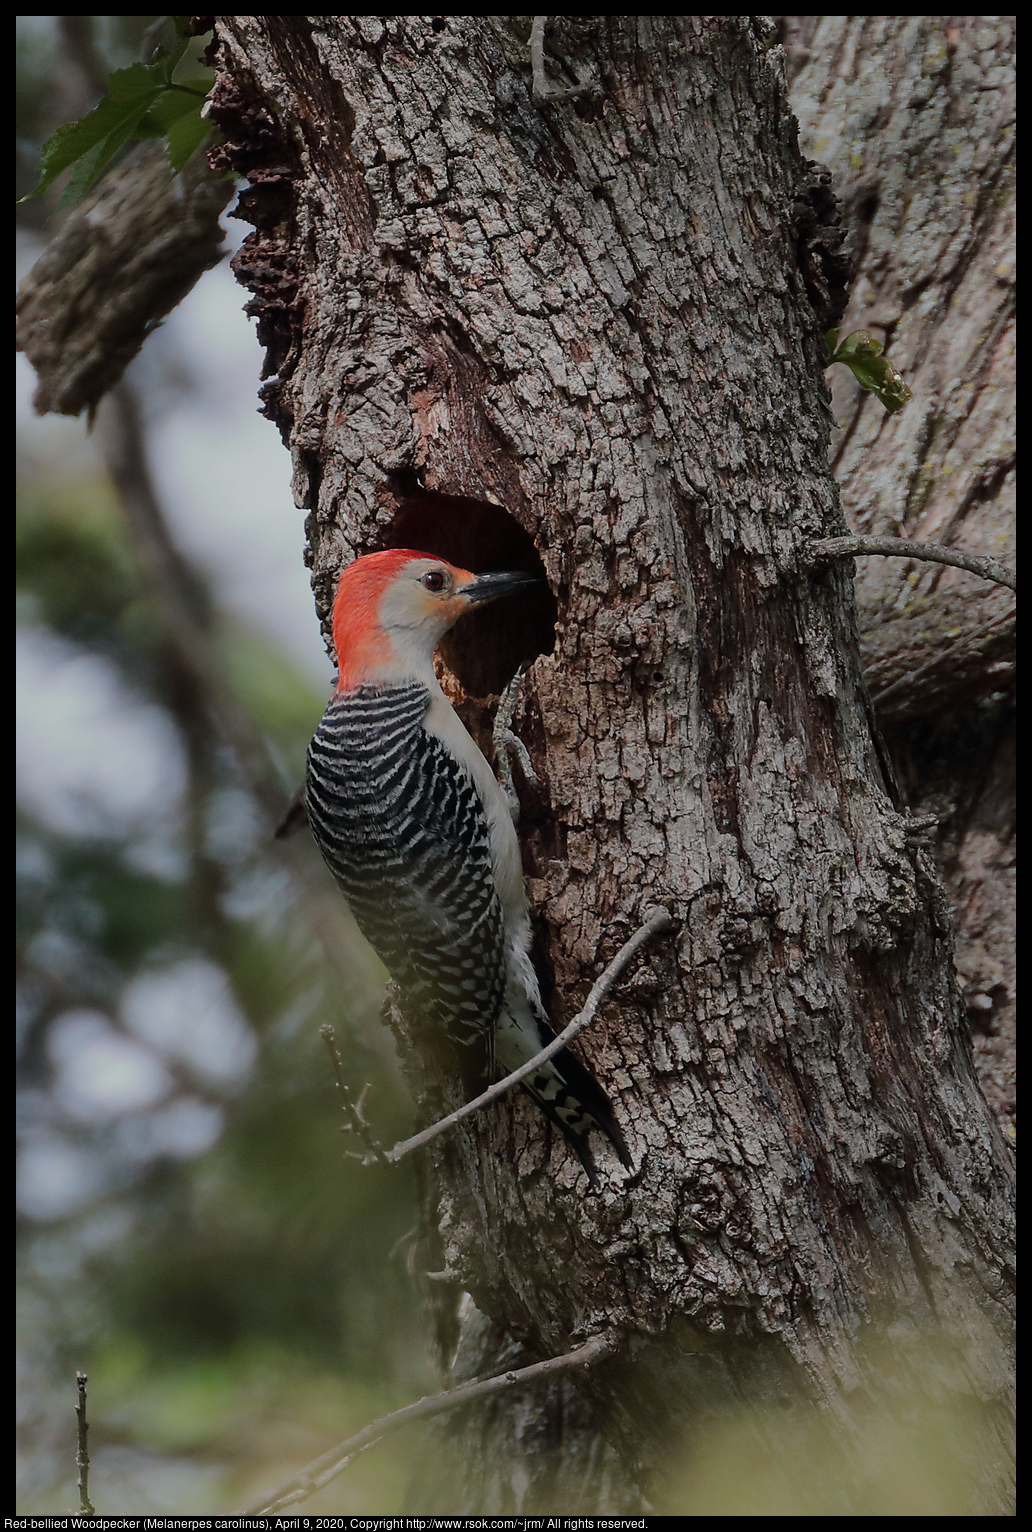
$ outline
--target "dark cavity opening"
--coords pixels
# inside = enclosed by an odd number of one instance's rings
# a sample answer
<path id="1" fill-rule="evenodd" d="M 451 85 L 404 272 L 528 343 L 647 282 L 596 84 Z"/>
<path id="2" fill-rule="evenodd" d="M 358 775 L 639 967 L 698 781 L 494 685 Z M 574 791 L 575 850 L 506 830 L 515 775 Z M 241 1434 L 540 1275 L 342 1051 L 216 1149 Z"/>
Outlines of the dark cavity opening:
<path id="1" fill-rule="evenodd" d="M 545 577 L 545 570 L 532 538 L 504 507 L 488 502 L 425 491 L 409 482 L 393 487 L 399 508 L 382 546 L 386 548 L 408 548 L 443 558 L 474 573 L 525 571 Z M 547 583 L 539 588 L 508 596 L 464 616 L 443 639 L 438 652 L 470 698 L 498 696 L 521 665 L 529 665 L 538 655 L 550 653 L 554 646 L 557 603 Z"/>

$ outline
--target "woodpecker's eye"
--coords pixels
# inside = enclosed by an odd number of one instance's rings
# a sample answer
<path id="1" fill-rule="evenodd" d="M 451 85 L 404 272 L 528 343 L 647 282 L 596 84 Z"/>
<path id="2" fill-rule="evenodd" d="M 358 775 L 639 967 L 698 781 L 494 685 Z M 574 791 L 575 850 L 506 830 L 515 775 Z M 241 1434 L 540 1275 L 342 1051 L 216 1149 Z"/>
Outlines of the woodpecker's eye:
<path id="1" fill-rule="evenodd" d="M 447 582 L 447 577 L 443 570 L 429 570 L 422 576 L 422 582 L 426 588 L 432 592 L 439 592 L 445 589 Z"/>

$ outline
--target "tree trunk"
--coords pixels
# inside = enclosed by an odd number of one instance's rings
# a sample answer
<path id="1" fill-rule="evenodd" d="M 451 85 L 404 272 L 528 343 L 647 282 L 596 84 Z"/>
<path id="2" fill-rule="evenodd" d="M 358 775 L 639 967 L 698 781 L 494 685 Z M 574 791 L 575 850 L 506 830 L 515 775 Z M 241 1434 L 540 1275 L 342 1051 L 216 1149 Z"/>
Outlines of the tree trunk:
<path id="1" fill-rule="evenodd" d="M 861 260 L 842 331 L 865 327 L 886 343 L 915 394 L 911 405 L 891 417 L 838 366 L 833 370 L 833 465 L 855 530 L 948 542 L 966 552 L 1011 558 L 1014 539 L 1014 27 L 1009 17 L 800 17 L 791 42 L 799 68 L 792 91 L 802 142 L 831 167 Z M 865 657 L 875 695 L 919 665 L 927 667 L 880 709 L 887 724 L 940 712 L 945 706 L 1005 688 L 1013 675 L 1013 595 L 961 571 L 904 560 L 859 559 L 857 596 L 864 632 Z"/>
<path id="2" fill-rule="evenodd" d="M 831 168 L 860 260 L 842 330 L 866 327 L 886 343 L 915 394 L 907 409 L 888 417 L 841 366 L 832 369 L 833 413 L 832 461 L 851 528 L 872 535 L 898 534 L 1012 561 L 1015 531 L 1014 19 L 1006 17 L 782 17 L 802 144 Z M 1014 717 L 1015 602 L 1012 594 L 957 570 L 900 559 L 857 559 L 862 659 L 883 731 L 913 809 L 939 814 L 938 850 L 957 919 L 957 958 L 982 1083 L 1002 1123 L 1009 1128 L 1014 1109 L 1015 984 L 1014 839 L 1015 804 Z"/>
<path id="3" fill-rule="evenodd" d="M 888 780 L 860 669 L 851 567 L 812 568 L 807 543 L 845 531 L 831 470 L 822 332 L 841 313 L 843 270 L 827 184 L 799 156 L 781 51 L 760 18 L 550 18 L 545 60 L 552 86 L 591 83 L 595 94 L 539 102 L 532 91 L 528 17 L 216 17 L 216 119 L 226 137 L 221 159 L 251 179 L 240 210 L 256 227 L 235 261 L 268 352 L 263 401 L 294 453 L 296 498 L 305 506 L 317 607 L 326 622 L 336 573 L 348 559 L 390 544 L 434 551 L 474 569 L 544 566 L 553 597 L 459 627 L 444 655 L 463 716 L 483 742 L 496 693 L 526 660 L 520 728 L 545 789 L 527 794 L 521 831 L 542 953 L 554 974 L 553 1023 L 563 1025 L 649 905 L 667 904 L 679 930 L 655 942 L 579 1044 L 616 1101 L 637 1168 L 627 1176 L 603 1148 L 600 1192 L 520 1092 L 433 1142 L 423 1164 L 426 1267 L 452 1274 L 437 1303 L 472 1294 L 457 1370 L 559 1353 L 601 1330 L 620 1335 L 619 1354 L 589 1374 L 448 1426 L 465 1465 L 414 1496 L 414 1510 L 627 1510 L 643 1503 L 668 1444 L 716 1413 L 744 1405 L 760 1437 L 778 1405 L 817 1404 L 845 1435 L 856 1430 L 891 1347 L 905 1387 L 999 1403 L 1008 1393 L 1009 1154 L 973 1076 L 943 889 Z M 419 1113 L 428 1122 L 457 1102 L 457 1085 L 412 1018 L 394 1016 Z M 992 1411 L 971 1438 L 981 1461 L 1000 1456 Z M 992 1474 L 972 1508 L 1000 1513 L 1001 1487 Z"/>

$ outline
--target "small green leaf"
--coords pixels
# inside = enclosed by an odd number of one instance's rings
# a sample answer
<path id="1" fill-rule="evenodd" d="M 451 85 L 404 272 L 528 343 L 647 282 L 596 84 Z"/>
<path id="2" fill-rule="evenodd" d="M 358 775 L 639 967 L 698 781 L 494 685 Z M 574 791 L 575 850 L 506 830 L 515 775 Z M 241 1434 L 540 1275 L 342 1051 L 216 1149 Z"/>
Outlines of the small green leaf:
<path id="1" fill-rule="evenodd" d="M 162 138 L 167 130 L 157 123 L 154 112 L 148 112 L 141 120 L 131 136 L 135 140 Z"/>
<path id="2" fill-rule="evenodd" d="M 59 128 L 42 148 L 39 183 L 23 200 L 28 200 L 44 191 L 62 171 L 86 156 L 90 156 L 91 176 L 81 189 L 87 190 L 116 151 L 133 133 L 140 121 L 157 99 L 158 89 L 151 87 L 127 99 L 107 97 L 82 119 Z"/>
<path id="3" fill-rule="evenodd" d="M 189 44 L 189 39 L 184 39 L 168 53 L 160 53 L 154 66 L 161 69 L 165 83 L 170 85 L 176 68 L 182 59 Z"/>
<path id="4" fill-rule="evenodd" d="M 72 206 L 94 185 L 116 152 L 129 140 L 169 137 L 169 157 L 173 172 L 179 171 L 206 135 L 210 125 L 198 115 L 212 83 L 209 76 L 174 82 L 172 78 L 192 39 L 186 35 L 188 18 L 174 18 L 179 41 L 171 50 L 163 50 L 152 64 L 135 63 L 108 76 L 108 95 L 87 115 L 58 129 L 41 149 L 39 184 L 22 200 L 28 200 L 46 190 L 61 172 L 71 167 L 72 173 L 58 207 Z"/>
<path id="5" fill-rule="evenodd" d="M 91 150 L 74 162 L 68 182 L 56 205 L 57 210 L 74 206 L 98 181 L 111 160 L 124 143 L 135 137 L 152 135 L 137 135 L 135 118 L 131 117 L 117 130 L 110 133 Z"/>
<path id="6" fill-rule="evenodd" d="M 108 78 L 108 94 L 105 100 L 130 102 L 149 93 L 156 93 L 168 84 L 162 61 L 149 65 L 135 63 L 123 69 L 111 73 Z"/>
<path id="7" fill-rule="evenodd" d="M 189 113 L 199 112 L 206 95 L 206 91 L 198 92 L 184 88 L 170 88 L 161 94 L 143 121 L 143 126 L 153 127 L 157 130 L 152 136 L 162 136 L 170 130 L 172 126 Z"/>
<path id="8" fill-rule="evenodd" d="M 862 389 L 875 394 L 888 412 L 897 412 L 912 398 L 912 390 L 885 354 L 882 343 L 867 330 L 859 330 L 851 333 L 836 348 L 837 330 L 830 330 L 825 337 L 832 354 L 827 366 L 840 362 L 850 368 Z"/>
<path id="9" fill-rule="evenodd" d="M 213 126 L 208 119 L 201 116 L 201 109 L 199 104 L 194 110 L 179 118 L 170 128 L 168 134 L 168 156 L 173 173 L 178 173 L 207 136 Z"/>
<path id="10" fill-rule="evenodd" d="M 57 204 L 58 209 L 71 206 L 86 192 L 100 174 L 115 150 L 109 148 L 106 138 L 75 161 L 70 178 Z"/>

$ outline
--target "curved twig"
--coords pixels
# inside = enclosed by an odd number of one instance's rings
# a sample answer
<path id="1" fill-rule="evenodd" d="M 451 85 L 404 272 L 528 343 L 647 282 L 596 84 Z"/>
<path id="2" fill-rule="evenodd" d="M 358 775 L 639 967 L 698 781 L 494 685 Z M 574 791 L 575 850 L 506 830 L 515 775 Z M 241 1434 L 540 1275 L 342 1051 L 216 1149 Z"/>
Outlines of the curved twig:
<path id="1" fill-rule="evenodd" d="M 656 907 L 645 922 L 623 946 L 593 986 L 583 1009 L 554 1040 L 527 1062 L 475 1098 L 407 1140 L 401 1141 L 386 1151 L 385 1159 L 394 1163 L 428 1142 L 453 1125 L 495 1100 L 561 1050 L 592 1021 L 603 999 L 637 950 L 652 936 L 673 926 L 673 918 L 664 907 Z"/>
<path id="2" fill-rule="evenodd" d="M 413 1421 L 431 1417 L 473 1400 L 515 1388 L 562 1370 L 591 1365 L 601 1360 L 616 1348 L 617 1337 L 611 1332 L 594 1338 L 571 1352 L 482 1380 L 475 1380 L 439 1394 L 425 1397 L 369 1424 L 361 1431 L 330 1449 L 297 1474 L 241 1513 L 247 1515 L 271 1514 L 307 1498 L 342 1472 L 356 1455 L 385 1436 Z"/>
<path id="3" fill-rule="evenodd" d="M 532 20 L 530 44 L 533 83 L 532 90 L 534 102 L 539 105 L 580 97 L 593 97 L 601 94 L 598 85 L 591 83 L 575 85 L 571 87 L 553 87 L 548 85 L 544 62 L 544 34 L 549 17 L 536 15 Z"/>
<path id="4" fill-rule="evenodd" d="M 810 553 L 816 562 L 836 558 L 857 555 L 878 555 L 899 556 L 926 560 L 960 568 L 1016 591 L 1016 573 L 992 557 L 968 555 L 941 544 L 921 542 L 903 538 L 850 535 L 820 540 L 810 545 Z"/>
<path id="5" fill-rule="evenodd" d="M 369 1150 L 373 1161 L 386 1164 L 384 1152 L 374 1139 L 362 1113 L 365 1089 L 356 1101 L 343 1075 L 342 1063 L 336 1046 L 334 1028 L 329 1024 L 322 1024 L 319 1033 L 327 1049 L 346 1122 L 345 1131 L 356 1131 Z"/>

